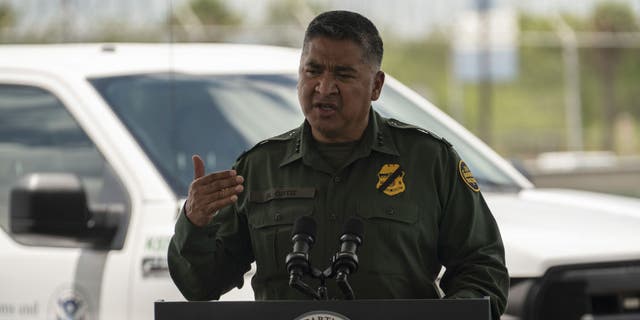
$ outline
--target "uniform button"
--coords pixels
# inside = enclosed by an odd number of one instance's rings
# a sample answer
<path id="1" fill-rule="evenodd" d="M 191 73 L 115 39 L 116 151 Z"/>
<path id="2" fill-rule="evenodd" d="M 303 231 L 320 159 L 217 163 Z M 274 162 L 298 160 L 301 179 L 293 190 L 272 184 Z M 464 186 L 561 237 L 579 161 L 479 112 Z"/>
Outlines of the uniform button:
<path id="1" fill-rule="evenodd" d="M 340 183 L 342 181 L 341 177 L 337 176 L 333 178 L 333 181 L 336 183 Z"/>
<path id="2" fill-rule="evenodd" d="M 329 220 L 334 221 L 338 218 L 337 217 L 334 213 L 330 214 L 329 219 Z"/>
<path id="3" fill-rule="evenodd" d="M 282 220 L 282 215 L 280 213 L 276 213 L 274 217 L 275 222 L 276 221 L 278 221 Z"/>
<path id="4" fill-rule="evenodd" d="M 394 209 L 387 209 L 386 212 L 387 215 L 394 215 L 395 213 Z"/>

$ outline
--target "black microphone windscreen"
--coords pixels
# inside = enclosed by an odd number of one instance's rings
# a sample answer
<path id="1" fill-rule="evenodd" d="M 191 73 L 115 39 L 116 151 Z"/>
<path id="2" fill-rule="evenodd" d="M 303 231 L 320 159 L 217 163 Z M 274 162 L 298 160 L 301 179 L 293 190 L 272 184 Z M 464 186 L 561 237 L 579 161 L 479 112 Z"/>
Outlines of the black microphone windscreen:
<path id="1" fill-rule="evenodd" d="M 316 222 L 312 217 L 308 216 L 300 216 L 295 222 L 292 231 L 292 236 L 298 234 L 305 234 L 314 238 L 316 234 Z"/>
<path id="2" fill-rule="evenodd" d="M 343 234 L 350 234 L 358 236 L 358 237 L 363 238 L 364 232 L 364 224 L 362 220 L 360 218 L 356 217 L 351 217 L 345 224 L 343 230 Z"/>

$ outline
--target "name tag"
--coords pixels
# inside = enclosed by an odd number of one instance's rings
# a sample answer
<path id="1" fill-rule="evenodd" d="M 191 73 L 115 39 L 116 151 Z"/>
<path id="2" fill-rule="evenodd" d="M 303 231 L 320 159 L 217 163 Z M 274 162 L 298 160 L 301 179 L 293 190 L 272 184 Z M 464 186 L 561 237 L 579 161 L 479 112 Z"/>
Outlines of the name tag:
<path id="1" fill-rule="evenodd" d="M 314 198 L 316 192 L 315 188 L 276 188 L 263 191 L 251 191 L 249 197 L 249 201 L 261 203 L 276 199 L 301 198 Z"/>

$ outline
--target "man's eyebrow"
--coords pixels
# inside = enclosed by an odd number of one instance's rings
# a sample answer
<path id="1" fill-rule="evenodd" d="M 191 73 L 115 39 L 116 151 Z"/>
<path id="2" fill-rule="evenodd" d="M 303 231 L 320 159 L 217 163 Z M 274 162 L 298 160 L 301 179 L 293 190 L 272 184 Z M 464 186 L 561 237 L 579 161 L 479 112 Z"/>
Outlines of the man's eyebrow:
<path id="1" fill-rule="evenodd" d="M 318 69 L 321 68 L 322 68 L 322 66 L 321 64 L 314 61 L 310 61 L 306 63 L 305 62 L 305 66 Z"/>
<path id="2" fill-rule="evenodd" d="M 333 72 L 340 73 L 357 73 L 357 71 L 354 67 L 342 65 L 338 65 L 334 67 L 333 68 Z M 311 68 L 314 69 L 324 69 L 324 65 L 320 63 L 313 61 L 309 61 L 305 63 L 305 67 Z"/>
<path id="3" fill-rule="evenodd" d="M 357 70 L 354 68 L 350 66 L 343 66 L 337 65 L 339 66 L 335 66 L 334 69 L 335 72 L 357 73 Z"/>

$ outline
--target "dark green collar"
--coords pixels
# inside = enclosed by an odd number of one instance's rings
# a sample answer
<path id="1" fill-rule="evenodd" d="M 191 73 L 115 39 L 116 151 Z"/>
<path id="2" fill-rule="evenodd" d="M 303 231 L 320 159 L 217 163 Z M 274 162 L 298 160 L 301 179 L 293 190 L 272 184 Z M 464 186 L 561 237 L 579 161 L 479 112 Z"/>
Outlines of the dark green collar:
<path id="1" fill-rule="evenodd" d="M 361 142 L 357 145 L 352 157 L 348 162 L 350 162 L 356 159 L 368 156 L 372 150 L 379 152 L 397 156 L 399 155 L 395 144 L 391 136 L 390 128 L 386 123 L 387 119 L 382 117 L 374 110 L 370 108 L 369 122 Z M 288 145 L 286 152 L 280 165 L 282 167 L 295 161 L 301 159 L 307 164 L 313 166 L 318 162 L 319 155 L 316 150 L 312 147 L 313 139 L 310 127 L 306 119 L 300 127 L 291 132 L 293 136 Z"/>

